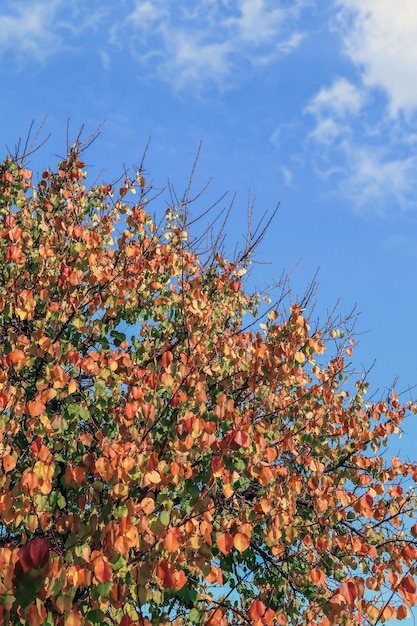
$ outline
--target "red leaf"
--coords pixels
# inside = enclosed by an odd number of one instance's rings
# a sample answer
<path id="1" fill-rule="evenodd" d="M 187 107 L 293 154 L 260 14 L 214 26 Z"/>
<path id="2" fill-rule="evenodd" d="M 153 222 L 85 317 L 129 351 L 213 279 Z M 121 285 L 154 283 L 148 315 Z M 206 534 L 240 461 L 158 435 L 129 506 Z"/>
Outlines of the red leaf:
<path id="1" fill-rule="evenodd" d="M 31 559 L 34 565 L 34 567 L 39 568 L 44 566 L 47 562 L 49 558 L 49 544 L 47 540 L 40 537 L 36 537 L 29 545 L 29 551 Z"/>
<path id="2" fill-rule="evenodd" d="M 250 437 L 248 433 L 246 431 L 238 430 L 233 435 L 232 442 L 240 447 L 249 447 L 250 445 Z"/>
<path id="3" fill-rule="evenodd" d="M 163 560 L 158 563 L 156 575 L 160 579 L 164 588 L 174 588 L 175 584 L 174 572 L 170 569 L 166 560 Z"/>
<path id="4" fill-rule="evenodd" d="M 30 448 L 31 450 L 35 455 L 38 454 L 42 446 L 42 439 L 39 437 L 38 437 L 31 443 Z"/>
<path id="5" fill-rule="evenodd" d="M 21 548 L 18 552 L 18 557 L 24 573 L 25 573 L 32 569 L 39 569 L 44 567 L 47 563 L 49 559 L 49 544 L 47 540 L 41 537 L 37 537 Z"/>
<path id="6" fill-rule="evenodd" d="M 347 581 L 349 582 L 342 583 L 339 588 L 339 592 L 345 599 L 348 604 L 353 604 L 356 599 L 358 595 L 358 590 L 355 581 Z"/>

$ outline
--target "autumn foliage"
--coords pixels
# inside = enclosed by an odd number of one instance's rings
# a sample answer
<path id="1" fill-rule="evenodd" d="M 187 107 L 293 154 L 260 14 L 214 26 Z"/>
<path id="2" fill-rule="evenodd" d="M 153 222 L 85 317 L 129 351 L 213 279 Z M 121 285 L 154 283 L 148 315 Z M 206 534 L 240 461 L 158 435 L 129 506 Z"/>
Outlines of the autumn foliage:
<path id="1" fill-rule="evenodd" d="M 141 170 L 121 184 L 88 186 L 77 143 L 54 171 L 46 170 L 37 182 L 20 158 L 7 158 L 0 167 L 0 623 L 67 626 L 175 624 L 326 626 L 381 623 L 392 617 L 402 619 L 416 600 L 417 525 L 412 521 L 417 466 L 382 453 L 391 434 L 398 432 L 411 405 L 403 406 L 394 392 L 381 401 L 366 401 L 367 382 L 359 377 L 356 383 L 345 369 L 354 345 L 338 328 L 312 329 L 300 305 L 272 308 L 257 322 L 259 298 L 245 291 L 243 280 L 251 252 L 230 263 L 217 251 L 201 253 L 190 237 L 186 206 L 170 206 L 160 222 L 150 216 L 147 200 L 152 193 Z"/>

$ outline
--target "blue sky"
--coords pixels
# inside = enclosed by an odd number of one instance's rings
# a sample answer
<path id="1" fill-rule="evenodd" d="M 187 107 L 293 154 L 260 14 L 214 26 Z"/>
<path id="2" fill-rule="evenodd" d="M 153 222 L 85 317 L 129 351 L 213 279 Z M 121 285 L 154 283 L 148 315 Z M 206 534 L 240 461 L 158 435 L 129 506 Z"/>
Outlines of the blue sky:
<path id="1" fill-rule="evenodd" d="M 277 280 L 285 270 L 291 273 L 292 292 L 301 294 L 319 267 L 316 314 L 323 318 L 338 300 L 340 313 L 348 313 L 356 305 L 361 314 L 356 326 L 359 342 L 353 361 L 358 370 L 376 361 L 369 378 L 382 394 L 397 375 L 399 392 L 417 383 L 415 360 L 417 340 L 413 322 L 417 303 L 416 259 L 417 209 L 417 3 L 413 1 L 382 0 L 88 0 L 2 0 L 0 11 L 0 115 L 2 155 L 26 134 L 32 119 L 36 128 L 47 115 L 42 137 L 53 134 L 41 151 L 33 156 L 31 165 L 40 171 L 65 153 L 67 121 L 70 117 L 70 140 L 84 123 L 87 136 L 105 119 L 101 134 L 85 156 L 92 177 L 113 180 L 125 165 L 139 164 L 148 136 L 152 138 L 145 165 L 158 186 L 164 186 L 169 177 L 179 194 L 185 189 L 200 140 L 203 144 L 193 188 L 197 190 L 212 178 L 207 194 L 194 206 L 197 213 L 226 191 L 237 196 L 228 228 L 230 246 L 245 236 L 249 192 L 255 199 L 254 221 L 280 202 L 280 211 L 256 256 L 251 283 L 261 289 Z M 408 436 L 393 443 L 392 453 L 415 459 L 415 420 L 407 423 Z"/>

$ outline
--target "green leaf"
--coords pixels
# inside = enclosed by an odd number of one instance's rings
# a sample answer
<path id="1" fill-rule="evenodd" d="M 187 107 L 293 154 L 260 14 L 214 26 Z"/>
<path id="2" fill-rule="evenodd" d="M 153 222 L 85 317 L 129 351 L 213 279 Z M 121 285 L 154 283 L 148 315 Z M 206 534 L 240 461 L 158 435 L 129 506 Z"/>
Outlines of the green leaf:
<path id="1" fill-rule="evenodd" d="M 102 610 L 98 609 L 94 610 L 87 613 L 87 618 L 91 623 L 100 625 L 104 623 L 105 615 Z"/>
<path id="2" fill-rule="evenodd" d="M 170 522 L 170 515 L 169 511 L 162 511 L 159 516 L 159 520 L 163 525 L 164 526 L 168 526 Z"/>
<path id="3" fill-rule="evenodd" d="M 202 613 L 196 608 L 192 608 L 189 614 L 189 619 L 191 623 L 195 624 L 199 624 L 201 619 Z"/>

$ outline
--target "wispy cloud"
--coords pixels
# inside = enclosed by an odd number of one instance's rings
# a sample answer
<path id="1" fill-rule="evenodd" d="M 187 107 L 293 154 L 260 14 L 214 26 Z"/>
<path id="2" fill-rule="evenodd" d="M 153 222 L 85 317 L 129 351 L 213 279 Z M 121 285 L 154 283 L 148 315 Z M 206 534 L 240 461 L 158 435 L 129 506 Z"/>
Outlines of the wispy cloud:
<path id="1" fill-rule="evenodd" d="M 417 157 L 412 156 L 405 158 L 396 158 L 385 150 L 363 145 L 356 145 L 351 142 L 346 142 L 343 146 L 347 168 L 347 174 L 341 186 L 358 208 L 368 212 L 383 214 L 397 212 L 401 210 L 415 209 L 417 205 L 417 179 L 415 175 L 417 168 Z"/>
<path id="2" fill-rule="evenodd" d="M 275 0 L 239 0 L 233 3 L 220 0 L 196 0 L 191 6 L 186 3 L 174 2 L 168 3 L 164 0 L 136 0 L 133 10 L 113 26 L 110 39 L 112 43 L 121 46 L 127 45 L 136 59 L 177 90 L 187 87 L 197 90 L 207 84 L 213 84 L 224 89 L 235 85 L 248 72 L 261 65 L 266 65 L 292 52 L 300 43 L 302 35 L 298 28 L 298 19 L 306 0 L 297 0 L 291 4 L 277 8 Z"/>
<path id="3" fill-rule="evenodd" d="M 9 54 L 14 57 L 13 61 L 23 62 L 26 56 L 29 60 L 32 55 L 37 61 L 44 61 L 60 44 L 60 39 L 51 27 L 59 4 L 59 0 L 48 2 L 39 0 L 24 5 L 15 4 L 13 11 L 5 12 L 0 14 L 0 52 Z"/>
<path id="4" fill-rule="evenodd" d="M 62 52 L 91 49 L 90 42 L 85 36 L 87 31 L 101 29 L 101 46 L 97 49 L 105 68 L 110 68 L 112 46 L 131 55 L 147 73 L 169 84 L 177 91 L 187 88 L 195 92 L 208 85 L 226 90 L 237 85 L 249 74 L 289 54 L 299 46 L 304 34 L 299 29 L 300 14 L 309 4 L 309 0 L 294 0 L 290 3 L 273 0 L 197 0 L 190 2 L 159 0 L 122 0 L 115 4 L 108 0 L 90 0 L 88 4 L 81 0 L 28 0 L 22 3 L 5 0 L 0 9 L 0 55 L 7 54 L 8 58 L 24 67 L 29 62 L 43 63 Z"/>
<path id="5" fill-rule="evenodd" d="M 353 208 L 361 213 L 383 216 L 417 208 L 417 157 L 408 150 L 404 150 L 397 142 L 390 142 L 389 128 L 381 135 L 372 136 L 366 133 L 366 119 L 358 124 L 348 117 L 343 120 L 330 116 L 316 119 L 316 123 L 307 136 L 305 146 L 317 176 L 323 180 L 327 194 L 348 200 Z"/>
<path id="6" fill-rule="evenodd" d="M 44 63 L 51 57 L 56 55 L 64 49 L 70 49 L 73 42 L 88 30 L 97 28 L 103 17 L 108 11 L 94 0 L 87 6 L 78 0 L 69 3 L 64 0 L 29 0 L 25 3 L 5 2 L 0 9 L 0 56 L 7 55 L 10 64 L 24 69 L 33 62 Z"/>
<path id="7" fill-rule="evenodd" d="M 415 259 L 417 255 L 417 251 L 414 239 L 403 235 L 398 233 L 395 233 L 384 239 L 381 243 L 381 247 L 385 250 L 391 254 L 408 258 Z"/>
<path id="8" fill-rule="evenodd" d="M 332 181 L 332 189 L 349 200 L 357 210 L 382 215 L 417 207 L 417 159 L 411 137 L 415 136 L 410 125 L 412 114 L 417 107 L 417 91 L 414 74 L 417 61 L 417 15 L 413 2 L 406 1 L 399 12 L 398 4 L 389 0 L 337 0 L 337 23 L 342 35 L 342 44 L 352 62 L 349 79 L 339 75 L 330 85 L 321 87 L 311 98 L 304 109 L 304 114 L 313 119 L 313 126 L 306 134 L 306 146 L 317 174 L 325 180 L 327 185 Z"/>
<path id="9" fill-rule="evenodd" d="M 395 0 L 337 0 L 338 11 L 337 24 L 343 37 L 344 48 L 347 54 L 361 71 L 363 82 L 366 86 L 382 89 L 388 98 L 390 116 L 396 116 L 401 111 L 408 115 L 416 113 L 417 107 L 417 85 L 416 78 L 417 56 L 417 13 L 415 0 L 401 0 L 400 4 Z"/>

